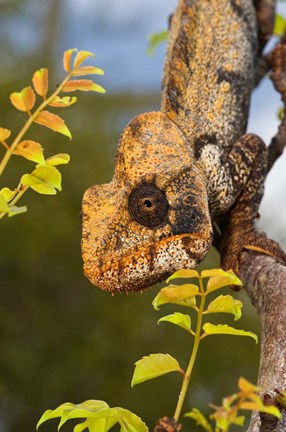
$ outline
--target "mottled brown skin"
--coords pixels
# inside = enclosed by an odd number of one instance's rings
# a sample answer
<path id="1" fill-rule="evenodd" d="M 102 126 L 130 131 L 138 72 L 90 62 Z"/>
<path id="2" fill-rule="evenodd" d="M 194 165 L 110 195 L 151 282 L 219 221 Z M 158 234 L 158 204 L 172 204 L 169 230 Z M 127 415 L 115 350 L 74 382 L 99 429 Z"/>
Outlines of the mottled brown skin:
<path id="1" fill-rule="evenodd" d="M 239 273 L 238 258 L 244 248 L 257 249 L 286 263 L 286 256 L 277 244 L 256 231 L 254 224 L 262 196 L 267 166 L 267 151 L 264 143 L 258 136 L 245 133 L 247 123 L 250 94 L 254 86 L 255 68 L 259 53 L 267 40 L 273 22 L 274 0 L 256 0 L 254 9 L 253 0 L 180 0 L 172 18 L 167 56 L 164 70 L 161 111 L 142 114 L 134 118 L 123 131 L 118 147 L 114 176 L 111 183 L 90 188 L 84 193 L 82 250 L 85 273 L 92 283 L 112 292 L 142 290 L 165 278 L 177 269 L 196 267 L 205 257 L 212 243 L 212 222 L 217 221 L 223 231 L 222 252 L 222 265 Z M 259 23 L 257 31 L 256 15 Z"/>

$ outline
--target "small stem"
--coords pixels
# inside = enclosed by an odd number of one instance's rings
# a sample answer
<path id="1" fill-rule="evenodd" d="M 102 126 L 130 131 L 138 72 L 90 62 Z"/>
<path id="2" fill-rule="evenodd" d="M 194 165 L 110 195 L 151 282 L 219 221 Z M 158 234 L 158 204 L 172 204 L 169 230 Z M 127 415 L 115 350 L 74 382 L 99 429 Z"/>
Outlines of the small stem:
<path id="1" fill-rule="evenodd" d="M 178 401 L 174 415 L 174 419 L 178 422 L 180 415 L 186 395 L 194 365 L 197 355 L 200 342 L 200 338 L 201 332 L 202 322 L 204 307 L 205 305 L 206 295 L 204 291 L 203 282 L 201 277 L 199 277 L 199 283 L 201 294 L 201 300 L 199 308 L 198 313 L 196 328 L 194 338 L 194 342 L 192 351 L 188 366 L 183 380 L 181 389 Z"/>
<path id="2" fill-rule="evenodd" d="M 11 145 L 7 150 L 0 164 L 0 176 L 2 175 L 15 149 L 21 140 L 32 124 L 39 114 L 61 91 L 63 87 L 70 78 L 75 69 L 73 69 L 66 77 L 62 82 L 52 94 L 52 95 L 43 101 L 35 111 L 34 114 L 28 113 L 30 116 L 25 124 L 16 137 Z"/>
<path id="3" fill-rule="evenodd" d="M 8 145 L 5 141 L 1 141 L 1 143 L 8 151 L 9 147 Z"/>

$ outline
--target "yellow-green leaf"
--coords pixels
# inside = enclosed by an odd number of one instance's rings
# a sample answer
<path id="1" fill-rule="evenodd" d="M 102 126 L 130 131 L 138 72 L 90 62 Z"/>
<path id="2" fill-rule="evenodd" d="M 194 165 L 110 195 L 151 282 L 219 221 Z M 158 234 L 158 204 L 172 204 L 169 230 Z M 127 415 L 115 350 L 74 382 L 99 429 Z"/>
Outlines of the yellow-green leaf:
<path id="1" fill-rule="evenodd" d="M 43 97 L 47 95 L 48 89 L 48 69 L 46 68 L 41 68 L 34 73 L 32 80 L 35 90 L 38 95 Z"/>
<path id="2" fill-rule="evenodd" d="M 20 92 L 15 92 L 10 95 L 10 99 L 12 104 L 19 110 L 25 112 L 26 112 L 30 111 L 33 107 L 35 103 L 35 94 L 34 90 L 30 87 L 26 87 Z"/>
<path id="3" fill-rule="evenodd" d="M 106 91 L 103 87 L 95 83 L 91 80 L 83 79 L 79 80 L 75 80 L 69 81 L 63 86 L 62 91 L 65 92 L 71 92 L 79 90 L 80 91 L 93 91 L 101 93 L 105 93 Z"/>
<path id="4" fill-rule="evenodd" d="M 10 137 L 11 133 L 11 131 L 9 129 L 0 127 L 0 141 L 4 141 Z"/>
<path id="5" fill-rule="evenodd" d="M 71 66 L 72 54 L 78 50 L 75 48 L 67 50 L 64 52 L 63 61 L 63 65 L 64 69 L 66 72 L 70 72 L 71 70 Z"/>
<path id="6" fill-rule="evenodd" d="M 104 71 L 101 69 L 97 67 L 91 66 L 84 66 L 78 69 L 75 69 L 72 73 L 73 76 L 77 76 L 92 75 L 104 75 Z"/>
<path id="7" fill-rule="evenodd" d="M 200 426 L 207 432 L 213 432 L 213 429 L 209 422 L 208 422 L 206 418 L 198 409 L 194 408 L 189 412 L 183 415 L 186 417 L 191 418 L 196 421 L 196 425 Z"/>
<path id="8" fill-rule="evenodd" d="M 230 295 L 221 295 L 218 297 L 209 304 L 207 310 L 203 313 L 207 314 L 214 313 L 229 313 L 234 315 L 234 321 L 238 320 L 241 316 L 241 309 L 243 305 L 241 301 L 235 299 Z"/>
<path id="9" fill-rule="evenodd" d="M 142 358 L 135 363 L 135 368 L 131 384 L 132 387 L 147 380 L 149 380 L 174 371 L 181 372 L 180 366 L 177 360 L 168 354 L 160 354 L 151 354 Z"/>
<path id="10" fill-rule="evenodd" d="M 4 187 L 4 188 L 0 190 L 0 196 L 1 194 L 4 198 L 6 202 L 7 202 L 11 201 L 14 197 L 17 191 L 16 190 L 12 190 L 7 187 Z"/>
<path id="11" fill-rule="evenodd" d="M 63 97 L 56 96 L 49 104 L 49 106 L 63 108 L 73 105 L 77 100 L 77 97 L 74 96 L 74 97 L 67 96 Z"/>
<path id="12" fill-rule="evenodd" d="M 195 270 L 189 269 L 183 269 L 176 272 L 169 277 L 166 282 L 168 283 L 172 280 L 174 279 L 187 278 L 197 278 L 199 277 L 199 273 Z"/>
<path id="13" fill-rule="evenodd" d="M 149 44 L 148 49 L 147 51 L 148 55 L 153 55 L 157 46 L 166 40 L 167 40 L 168 35 L 168 31 L 165 30 L 163 31 L 151 34 L 148 38 Z"/>
<path id="14" fill-rule="evenodd" d="M 169 303 L 190 307 L 196 306 L 196 301 L 195 296 L 200 294 L 199 289 L 196 285 L 190 284 L 186 284 L 178 286 L 170 284 L 170 286 L 162 288 L 155 298 L 152 303 L 154 309 L 158 310 L 161 305 Z"/>
<path id="15" fill-rule="evenodd" d="M 70 138 L 72 137 L 70 132 L 63 119 L 57 115 L 54 114 L 48 111 L 41 111 L 34 121 L 38 124 L 49 128 L 54 131 L 58 132 Z"/>
<path id="16" fill-rule="evenodd" d="M 286 26 L 286 21 L 283 15 L 276 13 L 275 18 L 274 30 L 273 32 L 275 36 L 282 37 L 284 34 L 285 36 Z"/>
<path id="17" fill-rule="evenodd" d="M 34 141 L 30 140 L 25 140 L 21 142 L 17 145 L 17 146 L 13 153 L 13 154 L 21 156 L 27 159 L 35 162 L 40 164 L 44 164 L 45 163 L 45 159 L 43 154 L 43 150 L 40 144 Z"/>
<path id="18" fill-rule="evenodd" d="M 87 58 L 91 57 L 95 58 L 95 56 L 92 52 L 86 51 L 79 51 L 76 55 L 74 59 L 74 61 L 73 66 L 76 67 L 80 66 Z"/>
<path id="19" fill-rule="evenodd" d="M 258 338 L 256 334 L 255 333 L 234 328 L 224 324 L 224 325 L 220 324 L 216 325 L 209 323 L 207 323 L 203 325 L 203 329 L 206 335 L 215 335 L 222 334 L 229 335 L 242 336 L 246 336 L 250 337 L 254 339 L 256 343 L 258 342 Z"/>
<path id="20" fill-rule="evenodd" d="M 70 160 L 70 156 L 69 155 L 65 153 L 60 153 L 62 154 L 59 154 L 52 156 L 46 160 L 46 164 L 49 165 L 53 166 L 65 164 L 68 164 Z"/>
<path id="21" fill-rule="evenodd" d="M 191 318 L 188 314 L 184 314 L 177 312 L 174 313 L 163 317 L 158 320 L 158 323 L 163 322 L 169 322 L 178 326 L 190 332 L 191 324 Z"/>
<path id="22" fill-rule="evenodd" d="M 207 284 L 207 288 L 206 290 L 208 293 L 214 291 L 223 287 L 231 285 L 242 286 L 242 283 L 239 278 L 235 275 L 233 271 L 229 270 L 230 271 L 225 271 L 221 269 L 213 269 L 209 270 L 203 270 L 200 275 L 204 278 L 208 277 L 210 278 Z"/>
<path id="23" fill-rule="evenodd" d="M 8 215 L 9 211 L 9 207 L 2 193 L 0 193 L 0 213 L 7 213 Z"/>
<path id="24" fill-rule="evenodd" d="M 21 184 L 31 187 L 32 189 L 41 194 L 53 195 L 56 194 L 56 189 L 61 191 L 61 175 L 59 171 L 55 167 L 46 165 L 42 166 L 39 165 L 31 174 L 24 174 L 21 179 Z"/>

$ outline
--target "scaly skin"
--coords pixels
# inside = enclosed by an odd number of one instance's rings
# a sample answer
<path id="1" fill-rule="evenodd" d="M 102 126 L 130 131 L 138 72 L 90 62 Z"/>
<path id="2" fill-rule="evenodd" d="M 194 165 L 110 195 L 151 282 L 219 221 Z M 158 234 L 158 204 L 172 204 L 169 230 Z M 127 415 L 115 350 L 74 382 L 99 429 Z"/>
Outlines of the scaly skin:
<path id="1" fill-rule="evenodd" d="M 277 244 L 255 230 L 254 224 L 262 194 L 267 162 L 266 146 L 259 137 L 245 133 L 247 122 L 250 95 L 254 85 L 255 67 L 257 57 L 269 35 L 268 29 L 273 21 L 273 0 L 256 0 L 254 9 L 252 0 L 179 0 L 177 8 L 172 18 L 167 56 L 164 73 L 161 111 L 142 114 L 133 119 L 124 129 L 119 143 L 115 166 L 115 172 L 111 183 L 90 188 L 84 193 L 82 214 L 83 221 L 82 250 L 85 274 L 93 283 L 108 291 L 121 291 L 142 290 L 165 278 L 176 270 L 182 268 L 194 268 L 204 259 L 212 243 L 212 221 L 218 220 L 224 235 L 222 246 L 222 262 L 224 267 L 239 272 L 238 259 L 243 248 L 258 249 L 286 263 L 286 256 Z M 256 14 L 259 22 L 259 37 L 257 32 Z"/>

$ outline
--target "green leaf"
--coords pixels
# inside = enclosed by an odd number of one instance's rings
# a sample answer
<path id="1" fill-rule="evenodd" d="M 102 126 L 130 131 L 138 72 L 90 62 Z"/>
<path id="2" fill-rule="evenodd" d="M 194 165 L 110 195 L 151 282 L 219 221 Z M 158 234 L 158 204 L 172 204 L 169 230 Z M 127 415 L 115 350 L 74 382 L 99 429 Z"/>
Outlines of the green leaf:
<path id="1" fill-rule="evenodd" d="M 7 203 L 13 199 L 16 194 L 16 191 L 14 190 L 9 189 L 8 187 L 4 187 L 4 188 L 0 190 L 0 196 L 1 194 L 4 198 L 4 199 L 6 202 Z"/>
<path id="2" fill-rule="evenodd" d="M 280 107 L 277 113 L 277 116 L 280 121 L 282 121 L 282 120 L 284 116 L 284 107 L 282 107 L 284 106 Z"/>
<path id="3" fill-rule="evenodd" d="M 130 429 L 126 429 L 129 430 L 134 430 L 134 432 L 148 432 L 148 429 L 146 425 L 141 419 L 140 417 L 128 410 L 123 408 L 117 407 L 116 410 L 120 415 L 124 422 Z"/>
<path id="4" fill-rule="evenodd" d="M 213 335 L 222 334 L 240 336 L 246 336 L 250 337 L 254 339 L 256 343 L 258 342 L 258 338 L 256 334 L 252 332 L 248 331 L 241 330 L 233 328 L 227 325 L 224 325 L 220 324 L 216 325 L 209 323 L 207 323 L 203 325 L 203 329 L 206 335 Z"/>
<path id="5" fill-rule="evenodd" d="M 181 372 L 180 366 L 177 360 L 168 354 L 160 354 L 151 354 L 142 358 L 135 363 L 135 368 L 131 384 L 132 387 L 147 380 L 149 380 L 174 371 Z"/>
<path id="6" fill-rule="evenodd" d="M 191 324 L 191 319 L 189 315 L 180 313 L 178 312 L 176 312 L 174 313 L 163 317 L 158 320 L 158 323 L 163 322 L 169 322 L 178 326 L 190 332 Z"/>
<path id="7" fill-rule="evenodd" d="M 61 191 L 61 174 L 57 169 L 52 166 L 44 165 L 46 166 L 39 166 L 30 174 L 24 174 L 21 179 L 21 184 L 30 187 L 37 192 L 41 194 L 45 194 L 52 195 L 56 194 L 56 189 Z"/>
<path id="8" fill-rule="evenodd" d="M 273 34 L 276 36 L 281 37 L 285 34 L 286 26 L 286 21 L 284 17 L 280 14 L 276 13 L 275 17 L 275 21 Z"/>
<path id="9" fill-rule="evenodd" d="M 213 432 L 213 429 L 209 422 L 208 422 L 206 418 L 198 409 L 194 408 L 189 412 L 185 414 L 184 413 L 184 417 L 188 417 L 191 418 L 196 421 L 196 425 L 200 426 L 207 432 Z"/>
<path id="10" fill-rule="evenodd" d="M 199 274 L 196 270 L 188 269 L 184 269 L 180 270 L 171 275 L 166 281 L 168 284 L 171 280 L 175 279 L 186 278 L 199 278 Z"/>
<path id="11" fill-rule="evenodd" d="M 71 412 L 78 412 L 78 410 L 82 410 L 81 414 L 83 414 L 83 409 L 86 414 L 81 416 L 81 418 L 86 417 L 91 413 L 93 413 L 103 408 L 110 408 L 106 402 L 99 400 L 88 400 L 80 404 L 66 403 L 62 404 L 54 410 L 49 410 L 45 411 L 38 422 L 36 429 L 43 423 L 48 420 L 63 416 L 65 419 Z M 74 417 L 71 414 L 70 418 L 77 418 L 76 416 Z"/>
<path id="12" fill-rule="evenodd" d="M 155 298 L 152 303 L 154 309 L 158 310 L 161 305 L 169 303 L 190 307 L 194 307 L 196 305 L 196 301 L 195 296 L 200 294 L 199 289 L 196 285 L 190 284 L 186 284 L 178 286 L 176 285 L 171 285 L 167 287 L 162 288 Z"/>
<path id="13" fill-rule="evenodd" d="M 216 313 L 229 313 L 234 315 L 234 321 L 238 320 L 241 316 L 241 309 L 243 305 L 244 304 L 240 301 L 235 299 L 230 295 L 221 295 L 218 297 L 209 304 L 207 310 L 203 313 L 205 314 Z"/>
<path id="14" fill-rule="evenodd" d="M 46 160 L 46 164 L 49 165 L 53 166 L 65 164 L 68 164 L 70 160 L 70 156 L 69 155 L 65 153 L 60 153 L 62 154 L 59 154 L 52 156 Z"/>
<path id="15" fill-rule="evenodd" d="M 9 211 L 9 207 L 5 199 L 3 194 L 1 192 L 0 194 L 0 212 L 3 213 L 7 213 L 8 215 Z"/>
<path id="16" fill-rule="evenodd" d="M 210 277 L 209 282 L 208 280 L 206 292 L 208 293 L 214 291 L 223 287 L 231 285 L 242 286 L 242 283 L 239 278 L 235 275 L 233 271 L 229 270 L 227 272 L 221 269 L 213 269 L 209 270 L 204 270 L 200 273 L 203 278 L 208 277 Z"/>
<path id="17" fill-rule="evenodd" d="M 166 40 L 167 40 L 168 35 L 168 31 L 166 30 L 163 31 L 154 33 L 153 32 L 150 36 L 149 34 L 148 41 L 149 43 L 147 51 L 148 55 L 153 55 L 157 46 Z"/>

